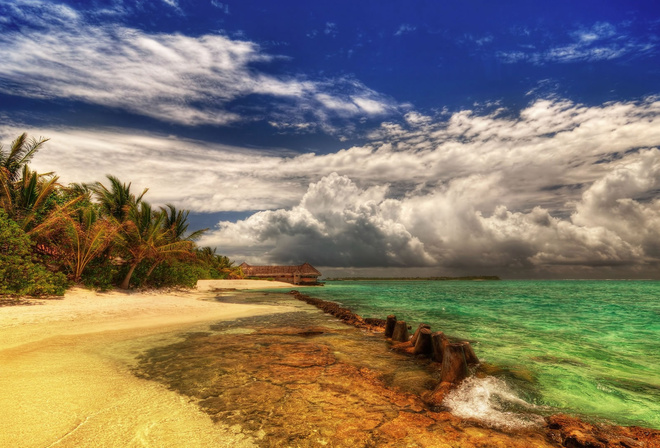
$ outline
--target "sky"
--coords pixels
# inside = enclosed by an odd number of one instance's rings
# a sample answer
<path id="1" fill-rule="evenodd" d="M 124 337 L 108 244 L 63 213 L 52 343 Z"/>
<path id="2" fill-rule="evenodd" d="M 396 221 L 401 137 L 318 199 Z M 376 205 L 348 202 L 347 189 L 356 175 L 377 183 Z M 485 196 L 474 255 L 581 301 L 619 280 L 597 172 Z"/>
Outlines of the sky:
<path id="1" fill-rule="evenodd" d="M 655 1 L 409 1 L 119 0 L 68 1 L 0 0 L 0 142 L 7 145 L 22 132 L 51 139 L 31 163 L 38 171 L 58 173 L 61 183 L 102 181 L 111 173 L 138 190 L 150 187 L 145 199 L 157 207 L 168 203 L 190 211 L 192 227 L 210 229 L 198 244 L 211 246 L 241 264 L 314 264 L 327 276 L 380 276 L 498 275 L 504 278 L 660 278 L 660 5 Z"/>

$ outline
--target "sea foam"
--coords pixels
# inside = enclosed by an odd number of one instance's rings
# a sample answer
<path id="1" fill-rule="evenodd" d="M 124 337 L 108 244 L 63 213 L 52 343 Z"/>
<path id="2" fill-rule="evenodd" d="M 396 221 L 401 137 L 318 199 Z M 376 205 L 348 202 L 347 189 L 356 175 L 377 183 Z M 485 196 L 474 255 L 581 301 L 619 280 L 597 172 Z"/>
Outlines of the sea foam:
<path id="1" fill-rule="evenodd" d="M 459 387 L 448 394 L 443 403 L 454 415 L 467 419 L 473 419 L 492 427 L 503 429 L 520 429 L 536 427 L 544 423 L 543 417 L 533 412 L 539 412 L 545 408 L 527 402 L 517 396 L 504 380 L 493 377 L 478 378 L 473 377 L 465 380 Z"/>

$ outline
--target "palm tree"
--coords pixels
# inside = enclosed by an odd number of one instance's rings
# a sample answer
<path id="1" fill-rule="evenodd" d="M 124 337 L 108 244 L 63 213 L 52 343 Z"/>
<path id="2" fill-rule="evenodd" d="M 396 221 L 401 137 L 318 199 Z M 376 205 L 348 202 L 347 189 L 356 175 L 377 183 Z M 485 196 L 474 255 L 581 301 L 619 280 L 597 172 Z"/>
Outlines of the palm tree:
<path id="1" fill-rule="evenodd" d="M 91 261 L 102 254 L 115 239 L 122 227 L 111 217 L 100 218 L 95 205 L 90 204 L 85 207 L 79 208 L 73 213 L 60 209 L 58 211 L 56 224 L 50 227 L 51 231 L 50 245 L 55 248 L 59 258 L 70 270 L 73 281 L 79 282 L 86 267 Z"/>
<path id="2" fill-rule="evenodd" d="M 47 214 L 39 225 L 35 225 L 36 219 L 47 199 L 56 192 L 58 177 L 50 173 L 41 174 L 31 170 L 27 165 L 23 165 L 21 178 L 14 182 L 9 182 L 7 177 L 1 179 L 3 195 L 0 199 L 0 205 L 15 222 L 28 234 L 37 233 L 43 230 L 52 214 L 46 211 Z M 76 200 L 68 202 L 65 206 L 70 207 Z"/>
<path id="3" fill-rule="evenodd" d="M 190 211 L 188 210 L 176 210 L 175 206 L 171 204 L 166 204 L 166 208 L 161 207 L 161 209 L 166 216 L 164 226 L 169 230 L 174 241 L 186 240 L 187 241 L 195 241 L 200 238 L 203 234 L 209 230 L 208 228 L 198 230 L 187 235 L 185 235 L 189 226 L 188 218 Z"/>
<path id="4" fill-rule="evenodd" d="M 234 262 L 227 257 L 222 255 L 216 254 L 216 248 L 212 248 L 207 246 L 197 249 L 196 254 L 199 259 L 216 271 L 219 275 L 224 276 L 220 278 L 232 278 L 230 279 L 244 278 L 244 275 L 240 266 L 234 266 Z"/>
<path id="5" fill-rule="evenodd" d="M 171 242 L 163 225 L 167 215 L 163 212 L 153 212 L 151 206 L 146 202 L 142 201 L 138 204 L 133 206 L 128 210 L 127 219 L 122 233 L 123 241 L 122 245 L 130 258 L 129 270 L 120 286 L 124 289 L 128 289 L 132 275 L 139 263 L 146 259 L 183 253 L 192 249 L 192 241 Z"/>
<path id="6" fill-rule="evenodd" d="M 187 210 L 177 210 L 175 206 L 171 204 L 166 204 L 166 208 L 160 206 L 161 212 L 164 216 L 163 222 L 164 238 L 171 243 L 186 242 L 190 243 L 189 248 L 192 249 L 194 241 L 200 238 L 208 228 L 198 230 L 189 234 L 186 233 L 189 226 L 188 217 L 190 212 Z M 173 255 L 165 252 L 155 253 L 152 258 L 154 261 L 145 275 L 145 279 L 148 279 L 156 267 L 168 258 Z M 192 254 L 189 249 L 186 253 Z"/>
<path id="7" fill-rule="evenodd" d="M 87 187 L 95 193 L 96 198 L 99 202 L 102 212 L 122 223 L 126 221 L 130 210 L 134 207 L 139 205 L 143 197 L 147 192 L 149 188 L 145 188 L 141 194 L 137 197 L 130 191 L 131 183 L 122 183 L 117 177 L 110 175 L 106 175 L 110 183 L 109 189 L 99 182 Z"/>
<path id="8" fill-rule="evenodd" d="M 23 133 L 11 143 L 11 147 L 9 151 L 5 151 L 2 145 L 0 145 L 0 176 L 4 177 L 8 182 L 12 183 L 18 180 L 21 170 L 32 158 L 41 147 L 45 143 L 50 139 L 40 137 L 39 140 L 32 138 L 28 139 L 27 133 Z"/>

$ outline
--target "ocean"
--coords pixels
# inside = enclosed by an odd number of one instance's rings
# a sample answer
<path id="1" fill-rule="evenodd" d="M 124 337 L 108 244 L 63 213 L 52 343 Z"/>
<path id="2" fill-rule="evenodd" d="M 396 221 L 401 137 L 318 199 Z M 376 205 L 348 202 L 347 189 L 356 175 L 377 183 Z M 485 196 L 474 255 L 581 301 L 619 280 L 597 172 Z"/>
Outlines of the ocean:
<path id="1" fill-rule="evenodd" d="M 433 331 L 444 331 L 446 335 L 471 341 L 488 374 L 473 378 L 447 398 L 446 405 L 457 415 L 495 423 L 530 414 L 544 415 L 561 412 L 579 416 L 592 421 L 660 428 L 660 281 L 567 281 L 330 281 L 323 287 L 305 290 L 308 295 L 337 302 L 363 316 L 384 318 L 391 313 L 415 326 L 420 323 L 430 323 Z"/>

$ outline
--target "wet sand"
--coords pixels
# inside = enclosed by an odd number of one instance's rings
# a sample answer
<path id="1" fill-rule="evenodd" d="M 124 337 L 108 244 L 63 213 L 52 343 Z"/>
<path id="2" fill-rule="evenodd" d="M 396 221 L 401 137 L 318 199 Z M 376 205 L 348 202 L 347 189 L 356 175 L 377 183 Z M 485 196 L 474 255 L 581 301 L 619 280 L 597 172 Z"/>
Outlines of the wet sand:
<path id="1" fill-rule="evenodd" d="M 382 335 L 349 326 L 286 293 L 229 292 L 240 285 L 233 283 L 211 287 L 222 292 L 164 292 L 96 294 L 82 289 L 70 291 L 63 300 L 43 301 L 44 305 L 0 307 L 0 406 L 3 411 L 3 429 L 0 433 L 0 447 L 224 447 L 407 446 L 469 448 L 498 446 L 513 447 L 608 446 L 592 428 L 575 426 L 575 421 L 553 420 L 550 433 L 545 426 L 519 429 L 490 428 L 478 422 L 460 419 L 441 409 L 430 409 L 419 396 L 436 382 L 437 371 L 423 361 L 392 352 Z M 650 432 L 641 428 L 627 432 L 623 446 L 652 447 L 655 442 L 641 443 Z M 247 290 L 264 282 L 243 285 Z"/>
<path id="2" fill-rule="evenodd" d="M 197 284 L 197 290 L 201 292 L 217 290 L 230 290 L 234 289 L 239 290 L 270 289 L 282 289 L 305 288 L 305 286 L 295 285 L 288 283 L 276 281 L 260 280 L 254 280 L 236 279 L 234 280 L 199 280 Z"/>
<path id="3" fill-rule="evenodd" d="M 188 399 L 157 383 L 138 378 L 129 370 L 137 354 L 147 348 L 177 342 L 182 333 L 208 327 L 207 323 L 287 311 L 286 307 L 221 303 L 204 299 L 210 297 L 209 293 L 189 292 L 161 293 L 157 292 L 137 293 L 115 292 L 100 294 L 81 289 L 73 289 L 61 300 L 44 300 L 36 306 L 0 307 L 0 407 L 3 417 L 3 428 L 0 434 L 0 447 L 133 446 L 175 447 L 186 446 L 252 446 L 243 435 L 234 433 L 229 426 L 213 423 L 210 417 Z"/>

